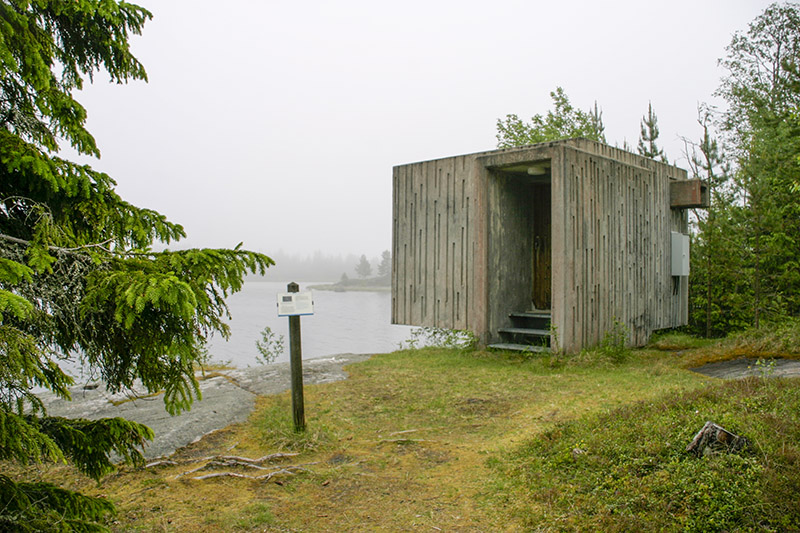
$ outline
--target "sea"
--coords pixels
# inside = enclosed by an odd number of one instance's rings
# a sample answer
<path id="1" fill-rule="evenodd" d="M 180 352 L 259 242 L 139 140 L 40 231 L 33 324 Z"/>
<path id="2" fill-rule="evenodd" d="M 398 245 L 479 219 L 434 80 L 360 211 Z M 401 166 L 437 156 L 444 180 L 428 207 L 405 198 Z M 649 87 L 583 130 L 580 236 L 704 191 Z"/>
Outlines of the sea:
<path id="1" fill-rule="evenodd" d="M 313 315 L 301 316 L 301 343 L 303 359 L 319 358 L 344 353 L 371 354 L 392 352 L 411 336 L 411 327 L 391 324 L 391 292 L 365 291 L 340 292 L 309 289 L 309 286 L 326 284 L 311 282 L 298 282 L 301 291 L 311 290 L 313 300 Z M 283 336 L 285 348 L 274 362 L 284 362 L 289 360 L 289 348 L 288 317 L 278 317 L 277 294 L 287 292 L 287 282 L 264 281 L 247 279 L 241 291 L 230 296 L 227 301 L 231 316 L 228 322 L 232 335 L 226 340 L 218 335 L 211 338 L 208 345 L 210 360 L 241 368 L 260 364 L 256 341 L 261 340 L 261 333 L 266 326 L 278 337 Z"/>

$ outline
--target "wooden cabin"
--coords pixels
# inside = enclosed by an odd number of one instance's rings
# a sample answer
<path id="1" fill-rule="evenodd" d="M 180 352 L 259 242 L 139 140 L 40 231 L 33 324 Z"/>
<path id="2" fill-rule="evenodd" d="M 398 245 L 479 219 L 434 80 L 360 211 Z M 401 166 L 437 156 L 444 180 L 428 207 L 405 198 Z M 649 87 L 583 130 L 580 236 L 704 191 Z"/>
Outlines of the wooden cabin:
<path id="1" fill-rule="evenodd" d="M 644 345 L 653 331 L 685 325 L 688 317 L 688 208 L 707 204 L 705 185 L 698 180 L 687 180 L 687 171 L 588 139 L 571 139 L 516 148 L 490 151 L 396 166 L 393 170 L 393 224 L 392 323 L 473 331 L 484 344 L 509 349 L 535 349 L 546 346 L 569 352 L 599 344 L 616 323 L 624 325 L 629 345 Z"/>

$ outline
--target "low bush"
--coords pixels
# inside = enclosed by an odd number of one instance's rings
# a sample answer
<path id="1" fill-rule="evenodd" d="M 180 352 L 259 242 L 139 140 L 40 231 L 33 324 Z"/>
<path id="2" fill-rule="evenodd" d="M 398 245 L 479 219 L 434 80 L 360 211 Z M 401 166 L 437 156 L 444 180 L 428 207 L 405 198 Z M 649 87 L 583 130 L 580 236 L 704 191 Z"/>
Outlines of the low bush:
<path id="1" fill-rule="evenodd" d="M 780 531 L 800 529 L 800 507 L 796 506 L 800 487 L 800 390 L 798 380 L 752 378 L 705 387 L 688 393 L 671 394 L 660 399 L 622 407 L 606 414 L 562 423 L 522 446 L 510 458 L 496 459 L 493 463 L 517 497 L 504 497 L 531 529 L 542 528 L 615 531 L 654 528 L 669 531 Z M 687 444 L 708 419 L 752 441 L 748 448 L 736 454 L 718 453 L 699 458 L 685 452 Z"/>
<path id="2" fill-rule="evenodd" d="M 478 345 L 478 339 L 470 330 L 453 330 L 435 327 L 420 327 L 412 329 L 409 339 L 400 344 L 400 349 L 415 349 L 427 347 L 436 348 L 456 349 L 468 351 L 474 350 Z"/>

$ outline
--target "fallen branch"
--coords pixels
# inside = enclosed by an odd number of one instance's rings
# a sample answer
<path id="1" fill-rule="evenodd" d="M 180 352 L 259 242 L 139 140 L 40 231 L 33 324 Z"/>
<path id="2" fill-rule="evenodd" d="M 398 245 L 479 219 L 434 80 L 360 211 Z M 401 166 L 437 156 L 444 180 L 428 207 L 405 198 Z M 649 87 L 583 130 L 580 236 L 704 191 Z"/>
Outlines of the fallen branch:
<path id="1" fill-rule="evenodd" d="M 379 440 L 379 443 L 385 443 L 404 444 L 417 443 L 426 442 L 430 442 L 430 440 L 422 439 L 415 439 L 402 438 L 398 439 L 383 439 Z"/>
<path id="2" fill-rule="evenodd" d="M 201 480 L 219 477 L 232 477 L 249 479 L 254 480 L 268 481 L 274 477 L 280 475 L 295 475 L 296 472 L 307 472 L 308 470 L 299 465 L 292 465 L 259 476 L 254 476 L 232 472 L 217 472 L 191 478 L 194 480 Z"/>
<path id="3" fill-rule="evenodd" d="M 269 468 L 248 462 L 229 460 L 227 461 L 211 461 L 197 468 L 183 472 L 175 477 L 176 479 L 186 475 L 194 473 L 202 470 L 215 468 L 216 467 L 237 467 L 251 468 L 259 470 L 269 470 Z"/>
<path id="4" fill-rule="evenodd" d="M 232 461 L 242 463 L 249 465 L 259 465 L 268 462 L 298 455 L 297 453 L 286 453 L 281 452 L 263 456 L 259 458 L 249 458 L 240 456 L 222 455 L 209 456 L 201 458 L 182 460 L 158 460 L 147 464 L 144 468 L 151 468 L 159 466 L 173 466 L 200 463 L 200 462 L 217 461 L 221 462 L 226 461 Z"/>
<path id="5" fill-rule="evenodd" d="M 239 474 L 235 472 L 216 472 L 202 476 L 193 477 L 192 479 L 202 480 L 205 479 L 210 479 L 216 477 L 236 477 L 248 479 L 253 479 L 261 481 L 268 481 L 274 477 L 280 475 L 293 476 L 295 473 L 288 469 L 292 468 L 297 471 L 308 472 L 306 469 L 298 466 L 287 466 L 286 468 L 282 468 L 261 476 L 249 476 L 246 474 Z"/>
<path id="6" fill-rule="evenodd" d="M 178 462 L 170 460 L 160 460 L 153 462 L 149 463 L 144 466 L 145 469 L 149 468 L 153 468 L 159 466 L 174 466 L 179 464 Z"/>
<path id="7" fill-rule="evenodd" d="M 217 460 L 218 461 L 237 461 L 255 464 L 260 464 L 278 459 L 282 459 L 288 457 L 293 457 L 298 455 L 298 453 L 287 453 L 279 452 L 254 459 L 238 456 L 223 455 L 211 456 L 196 460 L 194 462 Z"/>

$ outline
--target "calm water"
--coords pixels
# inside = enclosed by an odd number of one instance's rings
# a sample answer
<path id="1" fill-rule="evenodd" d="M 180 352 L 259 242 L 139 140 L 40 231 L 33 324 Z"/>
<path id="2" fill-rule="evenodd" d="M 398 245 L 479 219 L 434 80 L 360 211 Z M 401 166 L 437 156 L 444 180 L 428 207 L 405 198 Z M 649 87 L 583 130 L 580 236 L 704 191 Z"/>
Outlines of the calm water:
<path id="1" fill-rule="evenodd" d="M 304 360 L 341 353 L 382 353 L 396 350 L 399 343 L 409 339 L 411 327 L 390 325 L 391 297 L 390 292 L 347 292 L 313 291 L 314 303 L 314 316 L 301 316 L 302 349 Z M 233 366 L 242 367 L 256 365 L 258 352 L 255 343 L 264 327 L 269 326 L 274 333 L 285 336 L 285 353 L 276 362 L 288 361 L 288 317 L 277 317 L 276 294 L 286 291 L 287 282 L 269 282 L 248 280 L 242 290 L 227 299 L 232 318 L 230 322 L 231 336 L 228 342 L 216 335 L 208 344 L 212 360 L 230 362 Z M 307 286 L 315 283 L 300 283 L 300 290 L 305 291 Z"/>

